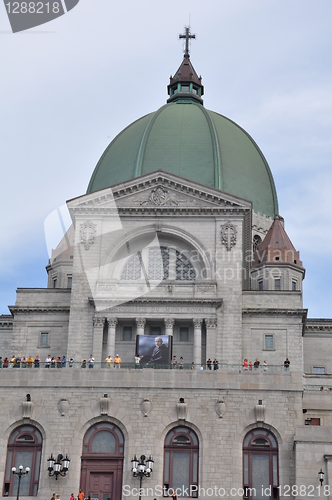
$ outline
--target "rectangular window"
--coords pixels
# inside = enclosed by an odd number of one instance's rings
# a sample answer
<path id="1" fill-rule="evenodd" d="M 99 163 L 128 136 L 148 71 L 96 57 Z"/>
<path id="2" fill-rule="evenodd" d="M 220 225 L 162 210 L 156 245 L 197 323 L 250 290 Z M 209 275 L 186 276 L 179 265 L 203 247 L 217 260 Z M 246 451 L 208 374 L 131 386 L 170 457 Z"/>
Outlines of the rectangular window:
<path id="1" fill-rule="evenodd" d="M 326 374 L 325 373 L 325 367 L 313 367 L 313 374 L 322 375 Z"/>
<path id="2" fill-rule="evenodd" d="M 53 288 L 57 288 L 57 278 L 53 278 Z"/>
<path id="3" fill-rule="evenodd" d="M 263 289 L 263 281 L 259 281 L 258 283 L 258 287 L 259 291 L 262 291 Z"/>
<path id="4" fill-rule="evenodd" d="M 157 336 L 161 335 L 161 327 L 157 326 L 151 326 L 150 331 L 150 335 Z"/>
<path id="5" fill-rule="evenodd" d="M 72 286 L 72 276 L 68 276 L 67 279 L 67 288 L 70 288 L 71 290 Z"/>
<path id="6" fill-rule="evenodd" d="M 274 348 L 273 335 L 265 335 L 264 342 L 264 349 L 267 350 L 273 350 Z"/>
<path id="7" fill-rule="evenodd" d="M 189 340 L 189 328 L 187 327 L 180 327 L 180 331 L 179 340 L 182 342 L 188 342 Z"/>
<path id="8" fill-rule="evenodd" d="M 40 347 L 49 347 L 49 333 L 47 332 L 41 332 L 40 337 Z"/>
<path id="9" fill-rule="evenodd" d="M 297 287 L 296 286 L 296 281 L 292 281 L 292 291 L 296 291 Z"/>
<path id="10" fill-rule="evenodd" d="M 132 327 L 130 326 L 124 326 L 123 329 L 123 341 L 132 341 Z"/>
<path id="11" fill-rule="evenodd" d="M 274 287 L 276 291 L 280 291 L 281 289 L 281 281 L 278 277 L 278 279 L 275 279 L 274 282 L 275 287 Z"/>
<path id="12" fill-rule="evenodd" d="M 309 418 L 305 420 L 305 425 L 316 426 L 320 426 L 320 418 Z"/>

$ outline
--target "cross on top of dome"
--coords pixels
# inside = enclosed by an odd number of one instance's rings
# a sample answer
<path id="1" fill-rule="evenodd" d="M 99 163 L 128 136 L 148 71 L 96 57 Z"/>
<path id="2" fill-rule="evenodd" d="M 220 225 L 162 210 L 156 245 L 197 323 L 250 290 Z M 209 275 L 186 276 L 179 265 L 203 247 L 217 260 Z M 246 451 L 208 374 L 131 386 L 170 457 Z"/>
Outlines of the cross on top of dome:
<path id="1" fill-rule="evenodd" d="M 204 88 L 201 82 L 201 77 L 198 76 L 190 60 L 189 47 L 191 39 L 196 38 L 196 35 L 190 33 L 190 26 L 185 27 L 185 33 L 179 35 L 179 39 L 185 39 L 184 57 L 179 68 L 174 75 L 170 77 L 170 83 L 168 86 L 168 95 L 170 96 L 167 102 L 186 102 L 190 101 L 203 104 L 202 97 L 204 93 Z"/>
<path id="2" fill-rule="evenodd" d="M 184 54 L 184 58 L 188 58 L 190 57 L 189 48 L 189 43 L 190 39 L 195 39 L 196 37 L 196 35 L 190 33 L 190 26 L 187 26 L 183 29 L 185 29 L 185 33 L 179 35 L 179 39 L 185 39 L 185 45 Z"/>

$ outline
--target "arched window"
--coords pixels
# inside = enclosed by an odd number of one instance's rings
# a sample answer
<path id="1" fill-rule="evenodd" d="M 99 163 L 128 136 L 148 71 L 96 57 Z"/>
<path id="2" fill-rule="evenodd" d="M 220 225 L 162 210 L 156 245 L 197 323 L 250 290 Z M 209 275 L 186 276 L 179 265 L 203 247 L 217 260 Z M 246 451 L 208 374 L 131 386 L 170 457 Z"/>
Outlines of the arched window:
<path id="1" fill-rule="evenodd" d="M 167 489 L 177 490 L 178 496 L 191 497 L 198 498 L 198 486 L 199 482 L 198 477 L 199 445 L 197 434 L 192 429 L 185 427 L 175 427 L 166 436 L 164 447 L 164 496 L 168 496 Z"/>
<path id="2" fill-rule="evenodd" d="M 275 500 L 279 499 L 279 494 L 278 447 L 277 441 L 273 434 L 265 429 L 254 429 L 247 434 L 244 440 L 243 447 L 243 484 L 245 494 L 244 499 L 263 500 L 268 499 Z"/>
<path id="3" fill-rule="evenodd" d="M 29 466 L 30 472 L 26 475 L 22 477 L 20 487 L 20 496 L 37 496 L 39 480 L 42 445 L 42 436 L 38 429 L 30 425 L 25 425 L 15 429 L 11 434 L 8 441 L 7 450 L 7 456 L 3 494 L 5 496 L 14 496 L 17 494 L 18 480 L 17 475 L 14 476 L 11 470 L 14 466 L 17 470 L 21 464 L 24 469 Z"/>
<path id="4" fill-rule="evenodd" d="M 177 281 L 194 281 L 196 278 L 196 272 L 190 260 L 182 253 L 176 250 L 174 259 L 170 259 L 170 248 L 161 246 L 163 247 L 150 247 L 148 254 L 148 267 L 147 272 L 149 280 L 169 280 L 170 269 L 171 265 L 173 270 L 172 273 Z M 142 258 L 142 254 L 139 250 L 136 254 L 129 258 L 124 267 L 121 274 L 121 280 L 138 280 L 142 278 L 146 271 L 142 272 L 142 260 L 145 262 L 145 257 Z"/>
<path id="5" fill-rule="evenodd" d="M 182 254 L 180 252 L 176 251 L 176 280 L 182 280 L 191 281 L 195 280 L 196 276 L 195 270 L 194 269 L 190 261 Z"/>
<path id="6" fill-rule="evenodd" d="M 256 234 L 255 236 L 254 234 L 253 241 L 253 252 L 257 251 L 259 248 L 262 242 L 262 240 L 260 236 Z"/>
<path id="7" fill-rule="evenodd" d="M 121 500 L 122 479 L 124 448 L 124 438 L 120 429 L 115 425 L 109 422 L 100 422 L 89 428 L 84 437 L 83 442 L 83 448 L 81 468 L 81 488 L 85 492 L 85 496 L 97 500 L 107 500 L 107 498 L 112 498 L 112 500 Z"/>
<path id="8" fill-rule="evenodd" d="M 149 280 L 162 280 L 160 279 L 167 280 L 169 277 L 169 249 L 165 247 L 153 247 L 149 249 L 148 274 Z"/>
<path id="9" fill-rule="evenodd" d="M 139 251 L 138 253 L 131 257 L 127 262 L 122 272 L 121 277 L 122 280 L 137 280 L 141 278 L 141 254 Z"/>

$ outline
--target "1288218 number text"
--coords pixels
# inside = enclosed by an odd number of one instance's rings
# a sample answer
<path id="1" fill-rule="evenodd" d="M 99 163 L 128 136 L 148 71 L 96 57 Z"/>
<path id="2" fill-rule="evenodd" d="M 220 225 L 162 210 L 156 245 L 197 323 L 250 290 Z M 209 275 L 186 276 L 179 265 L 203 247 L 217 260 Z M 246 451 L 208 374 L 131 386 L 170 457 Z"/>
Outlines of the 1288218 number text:
<path id="1" fill-rule="evenodd" d="M 51 13 L 56 14 L 60 12 L 60 6 L 59 2 L 55 1 L 43 2 L 19 2 L 10 2 L 6 3 L 6 6 L 8 14 L 47 14 Z"/>
<path id="2" fill-rule="evenodd" d="M 279 495 L 285 497 L 310 497 L 314 498 L 321 497 L 330 497 L 330 486 L 328 485 L 321 486 L 307 485 L 284 485 L 276 487 L 279 491 Z"/>

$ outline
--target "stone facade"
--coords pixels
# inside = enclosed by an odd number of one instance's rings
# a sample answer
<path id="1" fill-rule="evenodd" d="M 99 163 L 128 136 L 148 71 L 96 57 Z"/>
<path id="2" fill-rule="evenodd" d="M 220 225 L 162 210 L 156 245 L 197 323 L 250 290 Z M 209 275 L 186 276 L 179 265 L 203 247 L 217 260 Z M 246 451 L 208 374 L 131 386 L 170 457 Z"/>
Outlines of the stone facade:
<path id="1" fill-rule="evenodd" d="M 11 314 L 0 317 L 0 350 L 2 357 L 39 355 L 42 361 L 39 369 L 21 364 L 19 368 L 1 369 L 0 385 L 3 407 L 0 418 L 0 482 L 15 496 L 10 477 L 10 437 L 15 429 L 38 428 L 42 438 L 37 497 L 49 498 L 54 490 L 66 499 L 82 485 L 87 495 L 96 493 L 92 486 L 82 480 L 86 435 L 97 424 L 113 423 L 124 438 L 123 461 L 119 459 L 123 486 L 138 487 L 131 471 L 131 459 L 136 454 L 153 455 L 154 467 L 151 477 L 143 480 L 146 487 L 157 488 L 165 484 L 165 438 L 173 428 L 192 429 L 198 439 L 198 483 L 201 488 L 223 488 L 230 494 L 231 488 L 242 489 L 244 482 L 243 449 L 245 436 L 259 429 L 272 433 L 277 443 L 277 483 L 281 498 L 287 498 L 287 485 L 319 486 L 317 471 L 325 471 L 324 486 L 331 482 L 332 439 L 330 433 L 332 404 L 331 393 L 325 389 L 332 387 L 331 344 L 332 320 L 309 320 L 302 304 L 302 288 L 274 290 L 272 278 L 261 291 L 252 286 L 251 266 L 252 238 L 256 230 L 264 236 L 268 230 L 267 219 L 252 212 L 251 203 L 163 172 L 156 172 L 140 178 L 72 200 L 68 204 L 73 223 L 66 241 L 54 254 L 47 267 L 49 277 L 47 289 L 18 289 L 16 305 L 10 308 Z M 169 335 L 173 340 L 173 355 L 184 358 L 184 369 L 152 366 L 135 367 L 136 336 Z M 48 477 L 47 459 L 52 454 L 70 455 L 70 467 L 66 477 Z M 44 369 L 47 354 L 67 357 L 67 367 Z M 243 370 L 244 358 L 267 363 L 267 369 Z M 118 353 L 122 360 L 121 369 L 109 368 L 103 361 L 109 354 L 113 359 Z M 219 370 L 209 370 L 206 365 L 207 358 L 218 359 Z M 83 369 L 81 363 L 93 353 L 95 367 Z M 109 494 L 116 500 L 127 496 L 113 485 Z M 287 357 L 292 361 L 289 370 L 282 365 Z M 158 494 L 154 490 L 146 496 L 154 499 Z M 230 496 L 242 499 L 241 492 Z M 303 273 L 298 271 L 297 279 L 302 279 Z M 197 369 L 190 369 L 193 360 Z M 71 356 L 75 363 L 69 366 Z"/>

